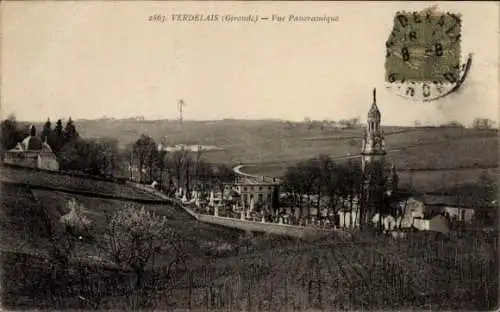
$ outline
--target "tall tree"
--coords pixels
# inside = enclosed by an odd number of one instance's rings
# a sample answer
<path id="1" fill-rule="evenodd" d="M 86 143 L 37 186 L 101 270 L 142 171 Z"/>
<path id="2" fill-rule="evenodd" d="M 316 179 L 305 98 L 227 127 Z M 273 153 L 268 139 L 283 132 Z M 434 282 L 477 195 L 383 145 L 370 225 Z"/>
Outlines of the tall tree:
<path id="1" fill-rule="evenodd" d="M 182 184 L 182 180 L 184 164 L 184 160 L 187 154 L 187 150 L 181 149 L 183 150 L 178 150 L 173 152 L 170 156 L 172 164 L 172 174 L 175 176 L 177 184 L 176 186 L 177 190 Z"/>
<path id="2" fill-rule="evenodd" d="M 215 167 L 214 172 L 213 172 L 216 183 L 218 186 L 221 193 L 224 191 L 224 184 L 227 183 L 231 183 L 235 181 L 236 175 L 232 168 L 229 167 L 224 164 L 217 164 Z"/>
<path id="3" fill-rule="evenodd" d="M 70 117 L 66 124 L 66 125 L 63 132 L 64 144 L 65 144 L 72 141 L 78 140 L 80 137 L 77 131 L 73 121 Z"/>
<path id="4" fill-rule="evenodd" d="M 320 188 L 319 189 L 319 184 L 321 173 L 316 159 L 311 159 L 304 161 L 300 162 L 297 167 L 301 178 L 301 186 L 305 195 L 307 195 L 308 201 L 307 200 L 308 216 L 312 215 L 311 214 L 311 195 L 315 193 L 319 192 Z"/>
<path id="5" fill-rule="evenodd" d="M 1 124 L 1 136 L 2 158 L 4 153 L 4 152 L 15 147 L 24 137 L 22 132 L 16 119 L 14 115 L 10 115 L 7 119 L 3 120 Z"/>
<path id="6" fill-rule="evenodd" d="M 189 200 L 190 198 L 190 176 L 191 172 L 190 170 L 193 166 L 194 161 L 192 156 L 187 150 L 184 155 L 183 162 L 185 178 L 185 185 L 186 195 Z"/>
<path id="7" fill-rule="evenodd" d="M 58 119 L 55 126 L 53 131 L 54 135 L 53 140 L 50 144 L 50 141 L 49 144 L 54 152 L 54 153 L 58 154 L 64 144 L 64 134 L 63 123 L 61 119 Z"/>
<path id="8" fill-rule="evenodd" d="M 49 139 L 52 135 L 52 131 L 50 119 L 47 119 L 47 120 L 44 125 L 41 134 L 41 138 L 42 142 L 49 141 Z M 49 144 L 50 146 L 50 143 Z"/>
<path id="9" fill-rule="evenodd" d="M 284 177 L 283 186 L 286 191 L 292 195 L 295 208 L 298 207 L 298 218 L 302 217 L 302 202 L 304 191 L 303 185 L 301 180 L 302 178 L 301 174 L 297 165 L 292 165 L 286 169 Z"/>
<path id="10" fill-rule="evenodd" d="M 199 177 L 200 171 L 200 165 L 202 161 L 203 151 L 203 149 L 201 145 L 198 145 L 197 150 L 194 157 L 194 171 L 195 187 L 198 188 L 199 188 L 200 180 L 200 175 Z"/>
<path id="11" fill-rule="evenodd" d="M 319 159 L 319 163 L 321 175 L 320 178 L 320 185 L 323 190 L 323 193 L 327 195 L 329 199 L 330 205 L 332 212 L 336 213 L 336 195 L 338 187 L 338 177 L 337 166 L 329 156 L 320 155 Z"/>
<path id="12" fill-rule="evenodd" d="M 163 187 L 166 180 L 164 177 L 164 173 L 167 172 L 167 175 L 169 175 L 168 164 L 167 157 L 168 159 L 168 154 L 166 150 L 161 150 L 157 152 L 156 162 L 156 166 L 159 170 L 159 181 L 160 187 Z"/>
<path id="13" fill-rule="evenodd" d="M 144 183 L 146 180 L 143 172 L 147 169 L 152 170 L 150 169 L 154 164 L 155 158 L 157 150 L 156 144 L 152 138 L 147 135 L 142 134 L 138 140 L 133 144 L 132 149 L 133 156 L 137 159 L 139 167 L 140 177 L 140 181 Z"/>

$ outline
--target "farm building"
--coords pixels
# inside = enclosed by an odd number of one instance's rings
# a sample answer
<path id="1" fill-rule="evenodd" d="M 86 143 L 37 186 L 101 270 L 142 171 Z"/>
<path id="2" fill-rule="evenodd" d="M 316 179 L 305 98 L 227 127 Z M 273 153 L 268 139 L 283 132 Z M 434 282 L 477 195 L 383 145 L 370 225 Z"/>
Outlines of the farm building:
<path id="1" fill-rule="evenodd" d="M 14 148 L 6 152 L 4 160 L 4 163 L 26 167 L 57 171 L 59 170 L 59 164 L 55 155 L 47 142 L 42 142 L 36 135 L 36 128 L 31 125 L 30 135 L 27 137 Z"/>

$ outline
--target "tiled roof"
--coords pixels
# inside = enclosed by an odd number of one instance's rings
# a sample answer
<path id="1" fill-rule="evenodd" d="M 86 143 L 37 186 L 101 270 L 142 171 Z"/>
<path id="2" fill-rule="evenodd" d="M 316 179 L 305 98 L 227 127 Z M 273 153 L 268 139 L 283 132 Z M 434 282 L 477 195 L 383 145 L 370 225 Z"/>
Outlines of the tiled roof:
<path id="1" fill-rule="evenodd" d="M 423 202 L 424 204 L 429 205 L 443 206 L 458 207 L 469 208 L 473 209 L 488 208 L 496 208 L 499 206 L 493 203 L 485 201 L 487 200 L 477 198 L 460 196 L 442 195 L 426 194 L 414 196 L 415 199 Z"/>

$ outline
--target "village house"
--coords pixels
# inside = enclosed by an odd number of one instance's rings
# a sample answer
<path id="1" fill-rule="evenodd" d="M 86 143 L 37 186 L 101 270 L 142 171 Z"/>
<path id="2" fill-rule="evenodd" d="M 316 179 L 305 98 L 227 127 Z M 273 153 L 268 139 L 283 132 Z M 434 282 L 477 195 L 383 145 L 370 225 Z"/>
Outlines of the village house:
<path id="1" fill-rule="evenodd" d="M 466 225 L 470 225 L 476 221 L 483 224 L 487 224 L 489 220 L 495 219 L 496 211 L 497 207 L 493 203 L 487 204 L 488 203 L 478 204 L 477 199 L 466 197 L 443 195 L 437 195 L 425 194 L 410 197 L 400 202 L 399 204 L 403 211 L 405 216 L 403 219 L 402 226 L 411 226 L 418 219 L 417 223 L 421 223 L 421 220 L 430 220 L 436 216 L 441 215 L 445 217 L 449 221 Z"/>
<path id="2" fill-rule="evenodd" d="M 278 208 L 279 198 L 279 181 L 277 178 L 265 177 L 258 177 L 242 176 L 237 178 L 237 180 L 234 186 L 227 186 L 228 190 L 231 189 L 240 194 L 240 205 L 246 209 L 249 208 L 263 208 L 267 210 L 274 210 Z M 250 207 L 253 203 L 254 207 Z"/>
<path id="3" fill-rule="evenodd" d="M 4 163 L 25 167 L 42 169 L 46 170 L 57 171 L 59 170 L 59 164 L 56 157 L 47 141 L 43 142 L 36 136 L 36 128 L 31 125 L 30 135 L 16 145 L 16 147 L 5 152 Z"/>

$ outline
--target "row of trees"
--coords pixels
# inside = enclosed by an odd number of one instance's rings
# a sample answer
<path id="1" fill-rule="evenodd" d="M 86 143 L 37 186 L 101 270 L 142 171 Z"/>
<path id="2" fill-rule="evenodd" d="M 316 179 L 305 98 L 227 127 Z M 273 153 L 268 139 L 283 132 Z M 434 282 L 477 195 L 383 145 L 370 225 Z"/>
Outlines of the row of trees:
<path id="1" fill-rule="evenodd" d="M 353 118 L 347 119 L 342 119 L 337 121 L 331 120 L 313 120 L 308 117 L 305 117 L 303 123 L 307 125 L 308 129 L 320 129 L 322 130 L 330 128 L 341 128 L 341 129 L 358 127 L 361 123 L 360 121 L 360 117 Z M 301 123 L 294 123 L 287 120 L 287 128 L 293 128 L 297 124 Z"/>
<path id="2" fill-rule="evenodd" d="M 127 149 L 131 151 L 129 162 L 132 168 L 136 168 L 139 175 L 140 182 L 145 183 L 158 182 L 162 188 L 176 189 L 182 187 L 187 193 L 187 198 L 192 189 L 201 190 L 207 190 L 209 186 L 216 185 L 222 191 L 224 183 L 234 182 L 235 176 L 235 172 L 229 167 L 222 164 L 210 164 L 203 159 L 203 150 L 200 145 L 195 151 L 186 148 L 169 152 L 165 149 L 159 150 L 155 141 L 150 137 L 143 134 Z"/>
<path id="3" fill-rule="evenodd" d="M 370 196 L 375 200 L 378 194 L 384 194 L 385 189 L 390 186 L 397 184 L 397 181 L 388 181 L 389 176 L 387 168 L 376 168 L 375 165 L 368 165 L 371 169 L 367 168 L 363 174 L 360 161 L 356 160 L 352 160 L 342 163 L 336 163 L 328 156 L 321 156 L 299 162 L 295 165 L 288 167 L 285 173 L 283 185 L 284 189 L 290 196 L 289 204 L 299 208 L 300 212 L 306 203 L 307 205 L 307 210 L 310 214 L 311 205 L 315 205 L 318 209 L 323 199 L 327 200 L 325 204 L 336 213 L 339 206 L 347 206 L 347 208 L 351 208 L 360 203 L 361 198 L 365 195 Z M 364 176 L 368 173 L 372 187 L 371 194 L 364 194 L 363 184 Z M 378 209 L 386 209 L 387 207 L 382 208 L 388 198 L 380 198 L 381 202 L 377 203 Z M 316 198 L 315 204 L 310 200 L 313 193 Z"/>
<path id="4" fill-rule="evenodd" d="M 407 198 L 412 192 L 411 181 L 409 189 L 398 188 L 398 176 L 383 164 L 377 163 L 368 163 L 363 171 L 359 160 L 351 160 L 341 163 L 335 163 L 329 156 L 321 156 L 305 160 L 287 168 L 284 176 L 283 187 L 288 194 L 288 199 L 283 204 L 299 208 L 300 214 L 305 210 L 310 214 L 312 207 L 320 208 L 327 207 L 335 214 L 342 208 L 352 209 L 358 207 L 360 221 L 362 225 L 370 222 L 370 217 L 377 213 L 382 215 L 390 214 L 396 217 L 402 213 L 399 203 L 400 199 Z M 498 188 L 494 180 L 484 172 L 474 183 L 467 183 L 457 184 L 456 187 L 443 190 L 437 190 L 436 192 L 450 195 L 455 193 L 458 197 L 460 203 L 480 207 L 488 207 L 494 204 L 498 198 Z M 310 200 L 314 196 L 314 201 Z"/>
<path id="5" fill-rule="evenodd" d="M 473 120 L 471 127 L 474 129 L 494 129 L 497 123 L 495 121 L 488 118 L 480 118 L 478 117 Z M 467 127 L 464 124 L 457 121 L 449 121 L 438 126 L 441 127 L 446 127 L 463 128 Z M 422 127 L 422 122 L 418 120 L 415 120 L 413 124 L 414 127 Z"/>
<path id="6" fill-rule="evenodd" d="M 40 134 L 40 139 L 44 142 L 46 141 L 51 147 L 53 151 L 57 154 L 65 144 L 79 139 L 79 135 L 71 118 L 69 119 L 64 127 L 61 118 L 57 121 L 53 130 L 50 119 L 44 124 L 42 132 Z M 0 139 L 2 150 L 2 157 L 4 152 L 15 147 L 16 145 L 26 137 L 30 135 L 30 125 L 23 123 L 19 123 L 13 115 L 12 115 L 1 122 L 1 139 Z"/>

